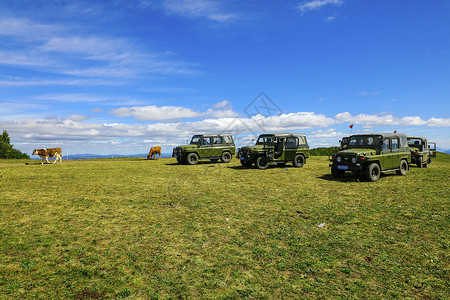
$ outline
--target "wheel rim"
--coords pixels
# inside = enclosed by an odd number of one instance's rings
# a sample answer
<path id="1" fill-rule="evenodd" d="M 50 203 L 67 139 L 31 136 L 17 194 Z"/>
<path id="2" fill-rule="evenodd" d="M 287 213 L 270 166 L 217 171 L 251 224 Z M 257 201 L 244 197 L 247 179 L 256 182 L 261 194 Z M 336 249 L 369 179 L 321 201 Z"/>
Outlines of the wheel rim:
<path id="1" fill-rule="evenodd" d="M 371 174 L 372 178 L 377 178 L 379 174 L 379 173 L 377 168 L 373 168 Z"/>

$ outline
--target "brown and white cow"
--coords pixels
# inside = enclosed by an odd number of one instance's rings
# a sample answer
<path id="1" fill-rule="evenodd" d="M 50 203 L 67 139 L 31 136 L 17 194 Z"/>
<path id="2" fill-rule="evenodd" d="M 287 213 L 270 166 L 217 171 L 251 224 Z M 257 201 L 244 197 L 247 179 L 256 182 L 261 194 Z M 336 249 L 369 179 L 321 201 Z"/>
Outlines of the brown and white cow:
<path id="1" fill-rule="evenodd" d="M 56 163 L 58 159 L 62 162 L 62 155 L 61 157 L 62 152 L 61 148 L 45 148 L 43 149 L 34 149 L 32 155 L 39 155 L 42 159 L 42 164 L 43 164 L 45 160 L 48 164 L 49 163 L 51 162 L 47 159 L 50 157 L 55 157 L 55 159 L 53 163 L 54 164 Z"/>
<path id="2" fill-rule="evenodd" d="M 151 159 L 153 157 L 155 160 L 156 158 L 156 154 L 160 155 L 159 156 L 160 159 L 161 157 L 161 147 L 159 146 L 155 146 L 157 147 L 151 147 L 150 151 L 147 157 L 147 159 Z"/>

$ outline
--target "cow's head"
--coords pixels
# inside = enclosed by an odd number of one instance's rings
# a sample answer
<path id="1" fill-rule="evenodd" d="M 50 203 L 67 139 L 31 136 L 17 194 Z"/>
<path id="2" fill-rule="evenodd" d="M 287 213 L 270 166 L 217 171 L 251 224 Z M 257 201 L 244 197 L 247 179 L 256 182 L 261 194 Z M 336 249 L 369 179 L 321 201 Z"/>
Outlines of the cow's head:
<path id="1" fill-rule="evenodd" d="M 38 153 L 37 149 L 34 149 L 32 155 L 37 155 Z"/>

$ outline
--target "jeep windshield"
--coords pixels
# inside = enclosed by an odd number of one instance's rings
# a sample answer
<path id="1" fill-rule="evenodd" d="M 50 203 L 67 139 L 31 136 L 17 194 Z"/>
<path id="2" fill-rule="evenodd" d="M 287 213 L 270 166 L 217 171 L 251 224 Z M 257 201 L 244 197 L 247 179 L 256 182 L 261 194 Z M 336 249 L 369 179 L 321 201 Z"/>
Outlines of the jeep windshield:
<path id="1" fill-rule="evenodd" d="M 407 138 L 409 147 L 420 147 L 422 144 L 422 139 L 420 138 Z"/>
<path id="2" fill-rule="evenodd" d="M 380 147 L 382 140 L 382 136 L 367 135 L 359 135 L 357 136 L 351 136 L 348 143 L 348 148 L 369 148 Z"/>
<path id="3" fill-rule="evenodd" d="M 272 136 L 259 136 L 258 141 L 257 139 L 256 145 L 272 145 L 273 143 L 273 141 L 274 137 Z"/>
<path id="4" fill-rule="evenodd" d="M 202 136 L 200 135 L 194 135 L 192 138 L 191 142 L 189 143 L 192 144 L 199 144 L 201 140 Z"/>

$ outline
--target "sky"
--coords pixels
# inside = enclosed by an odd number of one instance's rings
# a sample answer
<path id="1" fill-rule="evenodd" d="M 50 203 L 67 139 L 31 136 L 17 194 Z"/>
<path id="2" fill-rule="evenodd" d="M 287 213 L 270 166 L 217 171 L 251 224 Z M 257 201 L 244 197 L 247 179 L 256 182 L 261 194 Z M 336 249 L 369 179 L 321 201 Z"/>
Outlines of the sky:
<path id="1" fill-rule="evenodd" d="M 266 132 L 286 132 L 305 133 L 311 148 L 336 146 L 340 138 L 352 134 L 375 132 L 400 132 L 416 136 L 423 136 L 437 143 L 439 149 L 450 149 L 450 1 L 326 0 L 245 1 L 193 0 L 88 0 L 68 1 L 0 0 L 0 131 L 6 130 L 16 148 L 31 155 L 33 148 L 62 147 L 64 154 L 124 154 L 147 153 L 151 146 L 161 145 L 163 153 L 171 153 L 173 146 L 184 144 L 193 134 L 232 132 L 238 147 L 249 144 L 256 135 Z"/>

